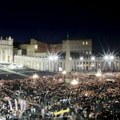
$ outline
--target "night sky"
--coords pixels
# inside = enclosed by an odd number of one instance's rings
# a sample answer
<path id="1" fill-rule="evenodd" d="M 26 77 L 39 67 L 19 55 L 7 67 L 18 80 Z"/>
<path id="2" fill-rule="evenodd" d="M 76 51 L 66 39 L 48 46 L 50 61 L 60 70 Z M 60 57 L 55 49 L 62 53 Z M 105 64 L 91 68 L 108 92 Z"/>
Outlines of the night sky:
<path id="1" fill-rule="evenodd" d="M 119 53 L 120 47 L 120 12 L 119 14 L 120 8 L 118 3 L 101 3 L 97 1 L 96 3 L 92 2 L 84 1 L 84 3 L 81 3 L 74 0 L 73 2 L 61 2 L 58 1 L 54 2 L 50 2 L 46 1 L 42 2 L 38 0 L 39 2 L 32 1 L 26 2 L 15 0 L 17 1 L 11 1 L 13 0 L 6 1 L 4 0 L 4 1 L 0 3 L 0 36 L 6 37 L 11 36 L 13 37 L 15 41 L 23 43 L 33 38 L 46 42 L 51 43 L 60 43 L 62 39 L 63 40 L 66 39 L 67 33 L 68 31 L 71 39 L 76 39 L 89 38 L 93 39 L 93 45 L 94 51 L 102 52 L 100 51 L 104 48 L 105 51 L 110 50 L 111 52 L 114 50 Z"/>

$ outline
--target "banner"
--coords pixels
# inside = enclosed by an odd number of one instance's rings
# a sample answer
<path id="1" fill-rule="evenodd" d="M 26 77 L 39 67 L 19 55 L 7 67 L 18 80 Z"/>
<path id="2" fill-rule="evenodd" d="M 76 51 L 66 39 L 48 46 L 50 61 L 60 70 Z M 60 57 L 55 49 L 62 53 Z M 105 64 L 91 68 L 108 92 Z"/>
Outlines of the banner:
<path id="1" fill-rule="evenodd" d="M 62 110 L 52 113 L 55 115 L 63 114 L 70 111 L 70 109 L 68 107 L 66 110 Z"/>

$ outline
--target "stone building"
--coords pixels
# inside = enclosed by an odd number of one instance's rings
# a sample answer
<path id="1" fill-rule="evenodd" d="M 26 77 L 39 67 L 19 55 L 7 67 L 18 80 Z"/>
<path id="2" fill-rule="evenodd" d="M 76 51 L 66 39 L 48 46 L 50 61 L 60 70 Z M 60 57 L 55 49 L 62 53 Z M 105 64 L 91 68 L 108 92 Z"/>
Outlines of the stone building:
<path id="1" fill-rule="evenodd" d="M 70 52 L 73 53 L 77 53 L 81 56 L 87 56 L 92 55 L 92 39 L 83 39 L 79 40 L 69 40 L 70 48 Z M 62 48 L 64 52 L 66 49 L 66 44 L 67 40 L 63 40 L 63 48 Z"/>
<path id="2" fill-rule="evenodd" d="M 1 36 L 0 41 L 0 63 L 4 63 L 11 62 L 9 63 L 13 62 L 13 39 L 10 37 L 9 37 L 5 39 L 4 40 Z"/>
<path id="3" fill-rule="evenodd" d="M 63 40 L 62 43 L 56 44 L 48 44 L 44 42 L 39 41 L 35 39 L 31 39 L 29 44 L 22 44 L 18 47 L 23 51 L 24 50 L 26 50 L 26 55 L 29 56 L 41 56 L 43 53 L 46 54 L 49 52 L 52 53 L 52 52 L 57 53 L 65 53 L 66 49 L 66 40 Z M 70 53 L 73 54 L 77 54 L 79 56 L 88 56 L 92 55 L 92 39 L 84 39 L 80 40 L 69 40 L 70 48 Z"/>

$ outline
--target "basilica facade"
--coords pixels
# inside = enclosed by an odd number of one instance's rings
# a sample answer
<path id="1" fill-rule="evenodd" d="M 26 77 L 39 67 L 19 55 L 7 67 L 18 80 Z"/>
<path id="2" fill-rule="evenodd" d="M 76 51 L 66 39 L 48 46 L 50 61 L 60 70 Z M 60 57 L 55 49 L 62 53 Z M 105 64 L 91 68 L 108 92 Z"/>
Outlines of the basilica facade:
<path id="1" fill-rule="evenodd" d="M 13 39 L 10 37 L 9 37 L 5 39 L 4 40 L 1 36 L 0 41 L 0 63 L 12 63 L 13 61 Z"/>

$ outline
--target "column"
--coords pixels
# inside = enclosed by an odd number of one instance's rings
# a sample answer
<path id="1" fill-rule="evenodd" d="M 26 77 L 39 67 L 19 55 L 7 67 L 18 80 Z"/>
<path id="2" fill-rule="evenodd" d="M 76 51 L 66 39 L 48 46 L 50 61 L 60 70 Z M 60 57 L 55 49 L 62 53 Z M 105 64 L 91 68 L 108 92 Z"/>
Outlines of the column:
<path id="1" fill-rule="evenodd" d="M 74 59 L 72 63 L 73 69 L 74 72 L 75 70 L 75 61 Z"/>
<path id="2" fill-rule="evenodd" d="M 1 59 L 2 55 L 1 57 L 1 51 L 3 50 L 0 50 L 0 62 L 1 64 Z"/>
<path id="3" fill-rule="evenodd" d="M 62 70 L 64 70 L 64 61 L 62 60 L 61 62 L 62 66 Z"/>
<path id="4" fill-rule="evenodd" d="M 76 66 L 75 64 L 76 68 L 76 72 L 78 69 L 77 64 L 77 60 L 76 62 Z"/>
<path id="5" fill-rule="evenodd" d="M 8 62 L 8 52 L 6 48 L 5 53 L 5 62 Z"/>
<path id="6" fill-rule="evenodd" d="M 0 55 L 1 62 L 2 64 L 2 56 L 3 58 L 2 53 L 2 48 L 1 51 L 1 57 Z"/>
<path id="7" fill-rule="evenodd" d="M 85 60 L 85 70 L 87 70 L 86 67 L 87 69 L 87 64 Z"/>
<path id="8" fill-rule="evenodd" d="M 65 68 L 66 72 L 71 72 L 72 70 L 72 68 L 70 58 L 70 44 L 68 39 L 66 42 L 66 53 L 65 64 Z"/>

